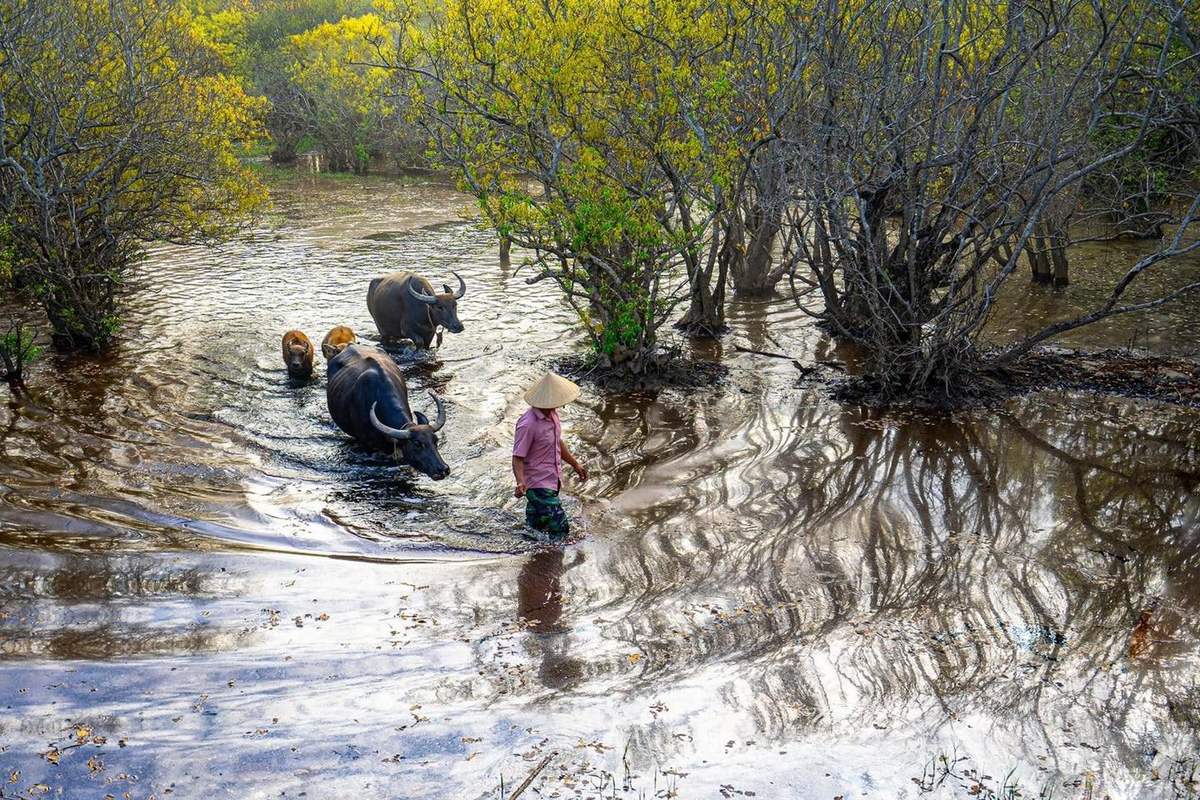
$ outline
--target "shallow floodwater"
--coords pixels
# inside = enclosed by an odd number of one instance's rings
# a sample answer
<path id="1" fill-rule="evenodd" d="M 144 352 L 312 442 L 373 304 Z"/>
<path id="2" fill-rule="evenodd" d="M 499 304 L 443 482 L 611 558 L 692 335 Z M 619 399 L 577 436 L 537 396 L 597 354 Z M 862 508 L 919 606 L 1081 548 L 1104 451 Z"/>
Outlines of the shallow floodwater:
<path id="1" fill-rule="evenodd" d="M 226 247 L 155 249 L 145 269 L 119 353 L 100 362 L 47 358 L 32 374 L 30 397 L 0 404 L 0 797 L 131 798 L 505 798 L 536 772 L 521 797 L 993 797 L 1016 785 L 1026 797 L 1195 797 L 1200 766 L 1200 495 L 1200 412 L 1082 395 L 1038 394 L 997 411 L 939 419 L 886 416 L 841 407 L 802 387 L 788 361 L 737 353 L 733 343 L 812 358 L 837 355 L 788 299 L 733 303 L 730 339 L 704 351 L 732 369 L 724 385 L 701 391 L 606 396 L 591 389 L 565 416 L 566 435 L 594 478 L 566 486 L 578 540 L 563 550 L 537 550 L 520 537 L 521 505 L 510 497 L 509 448 L 522 390 L 555 357 L 582 347 L 570 313 L 551 287 L 499 266 L 493 238 L 458 217 L 467 200 L 436 184 L 316 179 L 281 186 L 270 225 Z M 442 451 L 454 474 L 438 484 L 355 447 L 327 418 L 321 363 L 309 382 L 289 381 L 278 354 L 282 331 L 299 326 L 316 342 L 336 323 L 373 338 L 364 292 L 373 275 L 414 268 L 439 283 L 464 275 L 463 335 L 447 335 L 433 362 L 405 363 L 415 408 L 429 409 L 429 388 L 449 399 Z M 1076 344 L 1161 343 L 1179 351 L 1195 345 L 1198 311 L 1182 306 Z M 1024 326 L 1082 303 L 1093 282 L 1010 305 L 1003 325 Z"/>

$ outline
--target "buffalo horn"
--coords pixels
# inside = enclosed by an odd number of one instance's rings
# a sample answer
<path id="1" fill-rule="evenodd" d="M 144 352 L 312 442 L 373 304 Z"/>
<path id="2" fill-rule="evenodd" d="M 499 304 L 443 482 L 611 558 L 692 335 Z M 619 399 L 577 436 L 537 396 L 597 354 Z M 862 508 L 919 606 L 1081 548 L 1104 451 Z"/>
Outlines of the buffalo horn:
<path id="1" fill-rule="evenodd" d="M 379 432 L 393 439 L 400 440 L 410 439 L 411 435 L 411 431 L 394 428 L 382 423 L 377 416 L 376 411 L 377 402 L 372 404 L 370 412 L 370 418 L 373 425 Z"/>
<path id="2" fill-rule="evenodd" d="M 437 298 L 434 296 L 425 294 L 415 288 L 414 281 L 409 280 L 408 289 L 410 294 L 419 301 L 426 304 L 433 304 L 437 303 Z"/>
<path id="3" fill-rule="evenodd" d="M 451 272 L 458 280 L 459 284 L 459 288 L 454 294 L 455 299 L 460 299 L 465 295 L 466 287 L 465 280 L 455 271 L 451 270 Z"/>
<path id="4" fill-rule="evenodd" d="M 433 431 L 439 431 L 444 425 L 446 421 L 446 412 L 444 402 L 438 395 L 431 391 L 429 393 L 436 405 L 437 411 L 436 421 L 432 426 Z"/>

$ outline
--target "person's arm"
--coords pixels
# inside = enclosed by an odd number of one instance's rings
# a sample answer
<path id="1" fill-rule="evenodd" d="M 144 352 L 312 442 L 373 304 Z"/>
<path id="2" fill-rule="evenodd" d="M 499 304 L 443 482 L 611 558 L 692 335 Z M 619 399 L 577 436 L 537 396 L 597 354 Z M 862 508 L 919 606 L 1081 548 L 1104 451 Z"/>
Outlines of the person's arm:
<path id="1" fill-rule="evenodd" d="M 514 455 L 512 458 L 512 468 L 516 483 L 514 494 L 515 497 L 519 498 L 524 496 L 527 490 L 527 485 L 525 481 L 524 468 L 524 458 Z"/>
<path id="2" fill-rule="evenodd" d="M 578 476 L 581 482 L 585 482 L 588 478 L 588 473 L 585 467 L 580 464 L 569 450 L 564 440 L 560 439 L 559 443 L 560 447 L 560 455 L 563 460 L 572 467 Z"/>
<path id="3" fill-rule="evenodd" d="M 514 435 L 514 442 L 512 458 L 512 468 L 516 483 L 513 496 L 520 498 L 526 494 L 527 486 L 525 475 L 525 459 L 528 455 L 532 445 L 532 430 L 523 417 L 517 423 Z"/>

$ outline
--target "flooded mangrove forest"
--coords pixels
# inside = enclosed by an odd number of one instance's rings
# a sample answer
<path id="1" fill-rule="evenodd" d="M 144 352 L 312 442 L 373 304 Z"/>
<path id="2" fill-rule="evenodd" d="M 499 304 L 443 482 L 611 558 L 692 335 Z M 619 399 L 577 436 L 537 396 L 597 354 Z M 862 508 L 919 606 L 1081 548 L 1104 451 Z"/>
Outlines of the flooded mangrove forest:
<path id="1" fill-rule="evenodd" d="M 1200 800 L 1200 2 L 1180 0 L 0 0 L 0 800 L 685 800 Z"/>
<path id="2" fill-rule="evenodd" d="M 1200 410 L 1081 392 L 1045 392 L 954 415 L 887 414 L 836 404 L 821 386 L 803 387 L 792 363 L 741 350 L 785 351 L 807 362 L 845 356 L 786 295 L 730 303 L 731 335 L 692 354 L 728 366 L 726 379 L 710 388 L 632 393 L 589 389 L 563 416 L 570 446 L 591 465 L 592 481 L 566 486 L 576 530 L 568 547 L 544 549 L 525 540 L 508 470 L 512 424 L 524 408 L 520 392 L 556 358 L 583 347 L 572 313 L 555 291 L 499 264 L 494 235 L 459 217 L 466 198 L 437 182 L 297 177 L 276 188 L 275 214 L 253 233 L 220 247 L 155 247 L 141 269 L 120 346 L 105 357 L 47 356 L 32 368 L 27 393 L 0 404 L 0 757 L 5 797 L 506 797 L 545 760 L 526 797 L 966 797 L 970 796 L 1193 797 L 1200 741 L 1197 608 L 1200 604 Z M 310 381 L 290 380 L 279 361 L 277 331 L 349 325 L 368 341 L 375 333 L 363 299 L 372 275 L 402 268 L 464 276 L 463 327 L 428 359 L 405 363 L 415 407 L 431 387 L 450 405 L 440 451 L 454 473 L 438 483 L 354 446 L 325 411 L 323 364 Z M 1200 315 L 1191 303 L 1070 343 L 1100 347 L 1128 342 L 1193 355 Z M 1083 279 L 1068 289 L 1017 296 L 996 319 L 1000 337 L 1087 298 Z M 1095 272 L 1106 264 L 1100 247 L 1086 256 Z"/>

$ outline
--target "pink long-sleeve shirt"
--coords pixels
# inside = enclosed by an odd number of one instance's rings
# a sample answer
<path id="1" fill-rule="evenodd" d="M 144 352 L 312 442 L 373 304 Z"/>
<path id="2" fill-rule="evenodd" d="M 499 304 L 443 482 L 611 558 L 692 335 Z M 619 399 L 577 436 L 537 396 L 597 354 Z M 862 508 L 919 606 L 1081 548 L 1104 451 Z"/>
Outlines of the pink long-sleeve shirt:
<path id="1" fill-rule="evenodd" d="M 556 410 L 543 411 L 532 407 L 517 420 L 514 440 L 513 455 L 524 460 L 524 472 L 526 484 L 529 488 L 558 489 L 561 481 L 561 459 L 560 455 L 561 423 Z"/>

